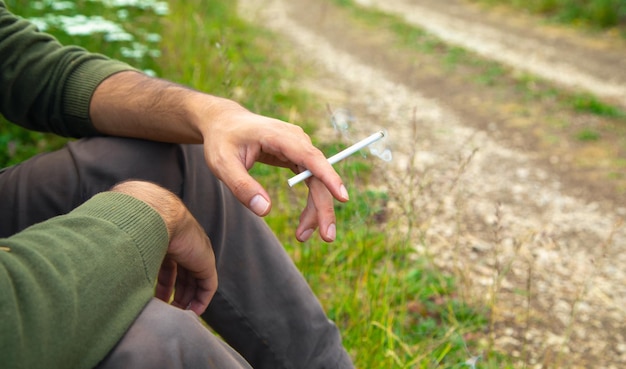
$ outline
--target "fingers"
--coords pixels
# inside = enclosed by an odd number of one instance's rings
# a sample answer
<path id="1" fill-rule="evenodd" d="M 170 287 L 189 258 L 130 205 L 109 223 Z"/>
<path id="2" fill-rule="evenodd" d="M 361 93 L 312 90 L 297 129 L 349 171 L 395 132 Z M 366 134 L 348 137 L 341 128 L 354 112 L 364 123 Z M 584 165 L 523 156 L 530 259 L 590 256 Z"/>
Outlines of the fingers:
<path id="1" fill-rule="evenodd" d="M 155 291 L 155 296 L 161 300 L 168 303 L 172 295 L 177 275 L 177 265 L 173 260 L 166 256 L 160 268 L 157 281 L 157 285 Z"/>
<path id="2" fill-rule="evenodd" d="M 168 250 L 167 257 L 176 262 L 176 281 L 173 305 L 185 309 L 190 309 L 200 315 L 206 309 L 218 286 L 218 278 L 215 263 L 215 258 L 210 241 L 204 231 L 191 214 L 187 212 L 182 218 L 180 227 L 173 233 Z M 167 282 L 172 280 L 165 277 L 163 281 Z"/>
<path id="3" fill-rule="evenodd" d="M 241 162 L 233 158 L 228 165 L 224 164 L 218 165 L 213 164 L 213 168 L 228 168 L 228 170 L 215 169 L 216 174 L 242 203 L 259 216 L 266 216 L 271 211 L 271 199 L 267 192 L 248 172 Z M 339 176 L 328 162 L 318 150 L 310 146 L 317 159 L 308 154 L 302 155 L 298 153 L 298 158 L 302 157 L 303 163 L 297 167 L 307 167 L 313 172 L 314 178 L 308 182 L 314 184 L 312 188 L 309 184 L 317 210 L 324 209 L 321 214 L 324 218 L 329 212 L 325 211 L 332 207 L 334 197 L 340 201 L 344 202 L 349 200 L 349 195 Z M 261 157 L 263 162 L 277 165 L 295 167 L 281 160 L 271 159 L 265 155 Z"/>
<path id="4" fill-rule="evenodd" d="M 160 270 L 155 296 L 165 302 L 169 303 L 174 291 L 174 295 L 171 304 L 179 308 L 193 311 L 198 315 L 202 314 L 206 309 L 216 291 L 217 287 L 216 281 L 209 279 L 196 279 L 193 273 L 179 265 L 167 256 Z"/>
<path id="5" fill-rule="evenodd" d="M 269 195 L 265 189 L 255 180 L 249 174 L 245 168 L 239 163 L 235 161 L 230 167 L 232 167 L 221 176 L 222 181 L 228 186 L 233 193 L 241 202 L 258 216 L 265 216 L 271 211 L 271 200 Z"/>
<path id="6" fill-rule="evenodd" d="M 180 267 L 176 281 L 176 287 L 172 305 L 182 309 L 190 310 L 200 316 L 206 309 L 216 290 L 214 289 L 211 281 L 205 280 L 200 280 L 194 277 L 193 273 L 183 268 Z"/>
<path id="7" fill-rule="evenodd" d="M 299 167 L 309 169 L 336 199 L 343 202 L 347 201 L 349 197 L 341 179 L 320 150 L 313 146 L 308 135 L 298 126 L 258 115 L 245 111 L 240 113 L 235 121 L 229 121 L 229 125 L 224 124 L 225 127 L 236 126 L 241 129 L 222 129 L 205 137 L 205 158 L 209 167 L 218 178 L 223 181 L 241 202 L 259 216 L 267 215 L 271 208 L 271 200 L 266 190 L 249 175 L 248 171 L 256 161 L 271 165 L 292 168 Z"/>
<path id="8" fill-rule="evenodd" d="M 181 267 L 179 272 L 177 274 L 174 297 L 172 301 L 172 305 L 182 309 L 187 309 L 190 303 L 194 298 L 196 290 L 196 282 L 187 269 Z"/>
<path id="9" fill-rule="evenodd" d="M 305 161 L 301 166 L 311 171 L 314 177 L 318 179 L 332 195 L 336 199 L 342 202 L 345 202 L 349 200 L 349 195 L 341 179 L 332 166 L 322 154 L 319 150 L 315 150 L 317 154 L 308 156 Z M 310 190 L 314 191 L 316 190 L 312 189 Z"/>
<path id="10" fill-rule="evenodd" d="M 333 198 L 342 202 L 349 201 L 349 195 L 341 179 L 322 152 L 313 145 L 309 136 L 298 126 L 255 114 L 243 109 L 238 109 L 226 115 L 220 115 L 219 125 L 212 125 L 212 129 L 203 133 L 205 159 L 212 172 L 229 188 L 239 201 L 259 216 L 265 216 L 270 212 L 272 205 L 269 194 L 256 180 L 249 175 L 248 170 L 257 162 L 288 168 L 309 169 L 313 174 L 313 178 L 308 181 L 310 192 L 306 207 L 301 214 L 300 223 L 296 231 L 296 238 L 301 241 L 309 239 L 314 231 L 319 227 L 321 238 L 327 242 L 333 242 L 336 236 L 336 230 Z M 283 186 L 287 186 L 286 178 Z"/>
<path id="11" fill-rule="evenodd" d="M 298 127 L 297 131 L 304 137 L 296 138 L 290 141 L 285 139 L 282 143 L 283 145 L 281 149 L 286 158 L 287 158 L 299 168 L 303 170 L 307 169 L 312 172 L 314 178 L 318 179 L 335 199 L 344 202 L 349 200 L 349 195 L 340 177 L 321 151 L 312 145 L 308 136 Z"/>
<path id="12" fill-rule="evenodd" d="M 317 216 L 314 205 L 309 194 L 307 199 L 307 203 L 301 214 L 299 224 L 296 230 L 296 238 L 301 242 L 305 242 L 310 239 L 312 235 L 318 226 L 317 221 Z"/>
<path id="13" fill-rule="evenodd" d="M 323 183 L 315 178 L 308 181 L 310 191 L 307 200 L 307 204 L 300 217 L 300 223 L 296 231 L 296 238 L 302 242 L 307 241 L 311 236 L 316 228 L 319 226 L 320 234 L 321 238 L 327 242 L 333 242 L 336 237 L 336 220 L 334 210 L 333 198 Z"/>

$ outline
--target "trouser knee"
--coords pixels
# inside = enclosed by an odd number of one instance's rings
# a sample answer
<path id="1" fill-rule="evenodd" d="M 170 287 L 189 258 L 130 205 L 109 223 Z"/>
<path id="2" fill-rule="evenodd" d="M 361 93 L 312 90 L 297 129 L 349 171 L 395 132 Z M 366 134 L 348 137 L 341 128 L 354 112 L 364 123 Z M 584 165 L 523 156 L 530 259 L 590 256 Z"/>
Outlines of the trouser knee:
<path id="1" fill-rule="evenodd" d="M 97 369 L 124 368 L 145 369 L 212 368 L 249 368 L 246 362 L 233 350 L 212 334 L 201 322 L 193 312 L 181 310 L 156 299 L 152 299 L 147 305 L 117 345 L 101 363 Z"/>
<path id="2" fill-rule="evenodd" d="M 67 148 L 71 154 L 82 187 L 81 191 L 89 196 L 107 190 L 116 183 L 132 179 L 143 180 L 156 183 L 176 193 L 180 192 L 183 180 L 183 172 L 180 145 L 132 139 L 111 137 L 95 137 L 70 143 Z"/>
<path id="3" fill-rule="evenodd" d="M 60 150 L 36 156 L 16 166 L 7 168 L 0 173 L 0 202 L 3 206 L 0 212 L 0 237 L 9 236 L 31 225 L 70 211 L 95 194 L 109 189 L 116 183 L 131 179 L 139 179 L 157 183 L 176 193 L 181 191 L 185 169 L 181 167 L 181 147 L 176 145 L 121 138 L 105 137 L 98 137 L 71 142 Z"/>

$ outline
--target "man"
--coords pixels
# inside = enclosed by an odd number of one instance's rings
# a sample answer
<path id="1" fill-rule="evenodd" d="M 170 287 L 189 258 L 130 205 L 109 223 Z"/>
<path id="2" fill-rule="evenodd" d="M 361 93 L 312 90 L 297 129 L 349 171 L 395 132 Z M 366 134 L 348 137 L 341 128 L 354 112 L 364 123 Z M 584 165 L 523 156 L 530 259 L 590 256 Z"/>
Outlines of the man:
<path id="1" fill-rule="evenodd" d="M 73 47 L 64 47 L 26 21 L 13 16 L 0 1 L 0 112 L 9 120 L 28 128 L 76 137 L 91 137 L 70 143 L 62 150 L 40 155 L 0 173 L 0 241 L 0 364 L 9 368 L 248 368 L 352 368 L 338 333 L 281 246 L 259 216 L 269 213 L 272 203 L 266 190 L 246 172 L 256 161 L 300 171 L 306 168 L 315 174 L 308 182 L 310 192 L 295 235 L 301 241 L 307 240 L 317 228 L 324 241 L 333 241 L 336 234 L 333 200 L 348 201 L 348 194 L 338 175 L 299 127 L 252 113 L 236 103 L 141 74 L 125 64 Z M 228 345 L 202 326 L 195 314 L 199 314 Z"/>

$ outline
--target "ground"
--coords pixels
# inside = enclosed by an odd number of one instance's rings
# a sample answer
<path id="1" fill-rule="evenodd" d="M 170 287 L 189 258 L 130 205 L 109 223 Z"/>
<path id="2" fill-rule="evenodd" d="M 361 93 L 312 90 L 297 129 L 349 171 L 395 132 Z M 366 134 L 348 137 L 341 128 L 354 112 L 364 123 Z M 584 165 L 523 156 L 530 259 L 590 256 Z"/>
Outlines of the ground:
<path id="1" fill-rule="evenodd" d="M 382 127 L 388 131 L 394 161 L 376 166 L 388 180 L 380 186 L 391 194 L 390 208 L 406 218 L 394 228 L 397 233 L 417 230 L 416 249 L 459 278 L 470 301 L 490 307 L 493 325 L 488 336 L 494 346 L 532 367 L 621 368 L 626 361 L 626 227 L 619 222 L 626 216 L 626 129 L 623 122 L 563 107 L 558 100 L 529 98 L 534 92 L 546 90 L 546 84 L 572 93 L 589 92 L 600 100 L 626 109 L 626 42 L 617 35 L 560 27 L 507 9 L 487 8 L 461 0 L 361 0 L 361 5 L 386 11 L 427 30 L 450 45 L 458 45 L 488 60 L 498 61 L 504 67 L 444 63 L 438 53 L 399 47 L 386 27 L 369 27 L 355 21 L 348 11 L 323 0 L 273 0 L 260 3 L 240 0 L 241 14 L 285 36 L 284 50 L 305 65 L 314 66 L 311 76 L 301 83 L 335 109 L 349 109 L 358 120 L 352 128 L 352 137 L 364 137 Z M 496 73 L 493 81 L 479 81 L 492 68 Z M 593 132 L 595 139 L 583 140 L 580 132 Z M 318 134 L 333 134 L 329 125 Z"/>

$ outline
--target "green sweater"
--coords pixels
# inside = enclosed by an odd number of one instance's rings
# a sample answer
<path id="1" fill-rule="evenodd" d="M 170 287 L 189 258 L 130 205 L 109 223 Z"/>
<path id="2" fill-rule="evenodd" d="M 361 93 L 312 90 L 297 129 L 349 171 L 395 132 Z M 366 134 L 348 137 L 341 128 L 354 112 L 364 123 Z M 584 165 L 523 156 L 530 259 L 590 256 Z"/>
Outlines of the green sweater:
<path id="1" fill-rule="evenodd" d="M 92 368 L 113 348 L 153 294 L 156 277 L 168 245 L 168 237 L 164 222 L 156 211 L 141 201 L 119 193 L 106 192 L 98 195 L 70 213 L 33 226 L 7 239 L 0 239 L 0 368 Z M 0 112 L 8 119 L 27 128 L 78 137 L 95 133 L 88 116 L 89 100 L 98 84 L 113 73 L 130 69 L 128 65 L 73 47 L 63 47 L 51 37 L 38 31 L 29 23 L 12 15 L 0 0 Z"/>

